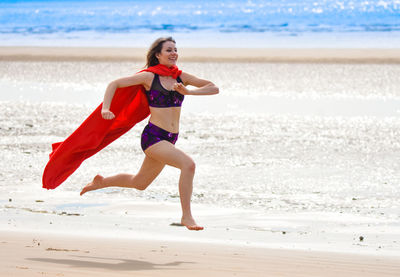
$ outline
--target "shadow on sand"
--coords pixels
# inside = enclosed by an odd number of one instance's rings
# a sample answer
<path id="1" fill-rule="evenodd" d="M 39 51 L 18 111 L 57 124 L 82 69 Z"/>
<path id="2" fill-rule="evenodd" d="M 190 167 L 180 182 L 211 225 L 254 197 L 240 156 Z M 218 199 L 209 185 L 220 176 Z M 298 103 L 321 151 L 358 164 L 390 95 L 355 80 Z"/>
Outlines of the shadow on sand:
<path id="1" fill-rule="evenodd" d="M 27 258 L 27 260 L 39 262 L 51 263 L 69 265 L 73 267 L 82 268 L 99 268 L 118 271 L 135 271 L 148 270 L 171 269 L 182 264 L 188 264 L 194 262 L 187 262 L 179 261 L 162 264 L 153 263 L 144 261 L 125 259 L 118 259 L 98 257 L 86 256 L 72 256 L 80 259 L 67 259 L 45 258 Z M 104 262 L 98 261 L 94 261 L 82 260 L 85 259 L 89 259 L 104 260 Z"/>

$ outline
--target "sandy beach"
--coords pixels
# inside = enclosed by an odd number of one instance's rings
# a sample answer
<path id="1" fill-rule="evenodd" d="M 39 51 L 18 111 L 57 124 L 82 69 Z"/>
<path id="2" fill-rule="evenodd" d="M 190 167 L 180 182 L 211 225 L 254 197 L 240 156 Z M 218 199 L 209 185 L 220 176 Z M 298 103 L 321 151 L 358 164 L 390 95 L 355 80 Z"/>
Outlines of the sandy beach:
<path id="1" fill-rule="evenodd" d="M 48 191 L 41 189 L 41 175 L 53 142 L 60 141 L 70 134 L 101 100 L 106 83 L 116 77 L 131 74 L 143 65 L 145 48 L 0 47 L 0 126 L 0 153 L 2 157 L 0 177 L 0 276 L 11 276 L 220 276 L 397 276 L 400 271 L 400 240 L 399 195 L 400 167 L 398 138 L 400 122 L 398 117 L 400 93 L 399 73 L 400 49 L 180 49 L 182 69 L 213 80 L 220 86 L 221 94 L 215 98 L 187 99 L 182 115 L 182 135 L 177 145 L 192 155 L 198 166 L 193 200 L 195 216 L 207 228 L 202 232 L 190 232 L 176 225 L 180 216 L 176 169 L 167 168 L 147 191 L 109 189 L 79 197 L 80 188 L 100 170 L 103 175 L 136 171 L 143 158 L 138 138 L 145 123 L 141 123 L 120 139 L 86 162 L 57 190 Z"/>
<path id="2" fill-rule="evenodd" d="M 400 50 L 387 48 L 380 49 L 360 48 L 303 48 L 295 49 L 289 48 L 285 49 L 263 48 L 187 48 L 179 49 L 180 61 L 185 62 L 267 62 L 290 63 L 377 63 L 400 64 Z M 138 61 L 143 62 L 146 54 L 147 48 L 131 48 L 83 47 L 28 47 L 20 46 L 18 47 L 0 47 L 0 60 L 30 61 Z"/>
<path id="3" fill-rule="evenodd" d="M 89 236 L 59 235 L 40 233 L 6 232 L 2 231 L 0 240 L 2 250 L 0 256 L 1 275 L 6 276 L 106 276 L 244 276 L 333 276 L 397 276 L 400 269 L 400 259 L 394 258 L 344 254 L 336 254 L 319 252 L 272 250 L 260 248 L 240 247 L 193 242 L 187 243 L 166 241 L 129 239 L 120 239 L 94 238 Z"/>

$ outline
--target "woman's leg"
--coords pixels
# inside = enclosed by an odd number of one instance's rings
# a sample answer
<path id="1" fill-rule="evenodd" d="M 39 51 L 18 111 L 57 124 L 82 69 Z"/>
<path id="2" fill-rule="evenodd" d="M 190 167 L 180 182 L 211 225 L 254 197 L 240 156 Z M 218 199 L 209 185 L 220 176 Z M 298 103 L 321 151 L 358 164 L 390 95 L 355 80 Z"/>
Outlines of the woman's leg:
<path id="1" fill-rule="evenodd" d="M 162 170 L 164 168 L 165 164 L 159 161 L 146 156 L 139 171 L 137 175 L 127 174 L 118 174 L 114 176 L 108 177 L 105 178 L 99 175 L 95 176 L 93 180 L 83 188 L 80 194 L 81 195 L 89 191 L 95 190 L 108 187 L 120 187 L 135 188 L 139 190 L 145 190 L 159 174 Z"/>
<path id="2" fill-rule="evenodd" d="M 179 182 L 179 190 L 182 209 L 182 216 L 181 223 L 189 229 L 192 230 L 201 230 L 204 228 L 198 225 L 197 225 L 191 214 L 191 204 L 190 204 L 193 187 L 193 181 L 195 170 L 195 164 L 193 160 L 186 154 L 182 151 L 178 149 L 172 144 L 166 141 L 160 141 L 145 150 L 145 154 L 149 157 L 160 162 L 160 163 L 169 165 L 180 169 L 181 171 Z"/>

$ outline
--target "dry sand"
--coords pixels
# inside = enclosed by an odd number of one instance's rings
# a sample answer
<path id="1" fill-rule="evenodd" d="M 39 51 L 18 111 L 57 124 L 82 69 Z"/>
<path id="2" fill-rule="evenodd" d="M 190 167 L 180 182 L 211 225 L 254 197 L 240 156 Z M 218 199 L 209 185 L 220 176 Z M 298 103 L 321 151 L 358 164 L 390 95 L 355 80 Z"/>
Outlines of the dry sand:
<path id="1" fill-rule="evenodd" d="M 199 62 L 200 61 L 206 62 L 210 61 L 217 62 L 297 62 L 301 63 L 305 62 L 358 63 L 400 63 L 400 49 L 347 49 L 343 48 L 337 49 L 324 48 L 318 49 L 305 48 L 293 49 L 251 48 L 181 48 L 179 51 L 181 61 Z M 50 61 L 69 61 L 73 60 L 102 61 L 144 61 L 144 59 L 147 49 L 143 48 L 119 48 L 87 47 L 0 47 L 0 60 L 18 60 L 27 61 L 31 60 Z"/>
<path id="2" fill-rule="evenodd" d="M 0 275 L 5 276 L 155 276 L 284 276 L 292 277 L 299 276 L 336 276 L 364 276 L 397 276 L 400 271 L 400 258 L 392 258 L 377 256 L 367 256 L 347 254 L 338 254 L 304 251 L 271 250 L 263 248 L 253 248 L 213 244 L 131 239 L 92 238 L 41 233 L 12 233 L 4 231 L 0 233 L 1 238 Z"/>

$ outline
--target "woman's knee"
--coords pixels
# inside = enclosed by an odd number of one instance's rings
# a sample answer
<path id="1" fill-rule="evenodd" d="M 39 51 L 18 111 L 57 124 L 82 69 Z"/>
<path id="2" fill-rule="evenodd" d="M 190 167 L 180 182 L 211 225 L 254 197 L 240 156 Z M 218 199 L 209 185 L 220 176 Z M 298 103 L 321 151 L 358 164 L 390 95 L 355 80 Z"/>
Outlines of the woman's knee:
<path id="1" fill-rule="evenodd" d="M 196 165 L 194 161 L 190 158 L 187 159 L 187 160 L 183 162 L 181 170 L 195 174 L 193 173 L 195 173 Z"/>

